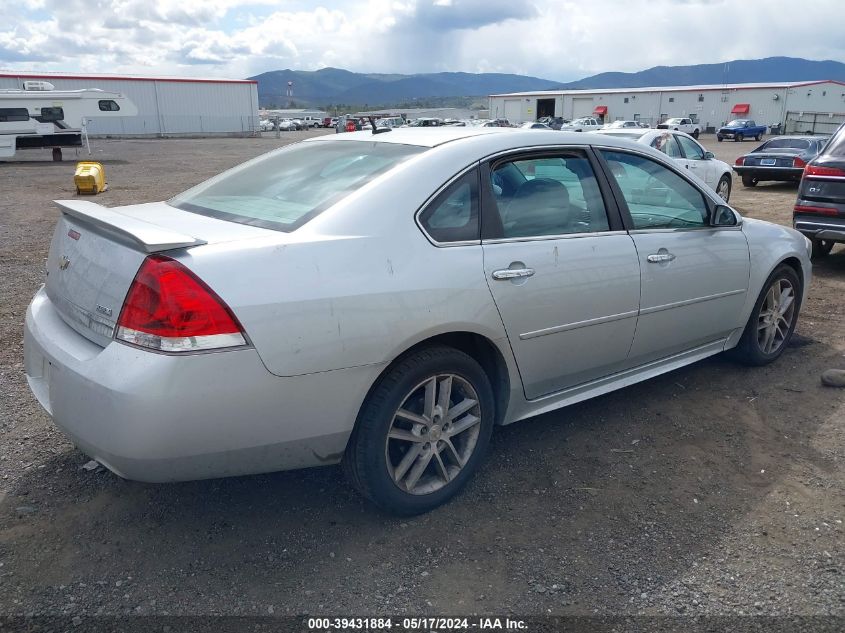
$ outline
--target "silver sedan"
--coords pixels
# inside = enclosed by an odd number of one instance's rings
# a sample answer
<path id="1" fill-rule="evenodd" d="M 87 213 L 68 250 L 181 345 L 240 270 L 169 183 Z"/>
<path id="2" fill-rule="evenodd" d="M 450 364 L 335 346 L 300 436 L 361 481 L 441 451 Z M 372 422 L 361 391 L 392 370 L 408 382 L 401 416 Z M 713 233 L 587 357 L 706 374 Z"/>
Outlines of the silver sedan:
<path id="1" fill-rule="evenodd" d="M 108 209 L 87 200 L 57 201 L 62 212 L 49 252 L 46 284 L 36 293 L 25 318 L 25 362 L 30 389 L 55 422 L 79 448 L 122 477 L 157 482 L 237 475 L 342 462 L 354 486 L 381 507 L 403 514 L 423 513 L 455 495 L 478 468 L 495 424 L 508 424 L 639 382 L 724 351 L 753 366 L 772 362 L 787 348 L 811 279 L 808 241 L 792 229 L 743 218 L 695 177 L 659 151 L 624 139 L 571 133 L 446 127 L 353 133 L 308 139 L 247 162 L 165 202 Z"/>

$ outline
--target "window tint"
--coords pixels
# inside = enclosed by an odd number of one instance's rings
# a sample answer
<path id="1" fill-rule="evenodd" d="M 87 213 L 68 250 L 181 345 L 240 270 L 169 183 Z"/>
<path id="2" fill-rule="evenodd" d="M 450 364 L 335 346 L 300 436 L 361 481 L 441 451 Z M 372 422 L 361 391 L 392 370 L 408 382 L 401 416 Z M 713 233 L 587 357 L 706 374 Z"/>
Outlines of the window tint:
<path id="1" fill-rule="evenodd" d="M 27 108 L 0 108 L 0 122 L 15 122 L 28 121 L 30 117 Z"/>
<path id="2" fill-rule="evenodd" d="M 63 109 L 60 107 L 42 107 L 40 111 L 40 115 L 37 120 L 44 123 L 51 122 L 60 121 L 64 119 Z"/>
<path id="3" fill-rule="evenodd" d="M 120 106 L 113 100 L 98 100 L 98 106 L 100 111 L 120 111 Z"/>
<path id="4" fill-rule="evenodd" d="M 497 213 L 502 225 L 502 237 L 507 238 L 558 235 L 604 231 L 609 230 L 607 215 L 599 187 L 588 159 L 582 153 L 568 153 L 559 155 L 536 157 L 506 161 L 494 165 L 491 174 Z"/>
<path id="5" fill-rule="evenodd" d="M 221 174 L 171 199 L 168 204 L 184 210 L 221 219 L 283 231 L 292 231 L 374 179 L 427 148 L 400 144 L 360 141 L 328 142 L 318 141 L 295 144 L 256 158 Z"/>
<path id="6" fill-rule="evenodd" d="M 435 198 L 420 215 L 420 222 L 427 233 L 437 242 L 452 242 L 479 239 L 479 227 L 478 176 L 476 170 L 471 170 Z"/>
<path id="7" fill-rule="evenodd" d="M 653 140 L 652 146 L 672 158 L 683 158 L 683 155 L 676 139 L 674 135 L 668 133 L 664 133 Z"/>
<path id="8" fill-rule="evenodd" d="M 708 210 L 703 195 L 687 181 L 666 167 L 648 158 L 627 153 L 604 150 L 602 153 L 621 191 L 630 212 L 635 229 L 686 228 L 699 228 L 707 225 Z"/>
<path id="9" fill-rule="evenodd" d="M 698 143 L 687 137 L 679 135 L 675 137 L 680 144 L 686 157 L 687 158 L 693 160 L 702 160 L 704 155 L 704 151 Z"/>

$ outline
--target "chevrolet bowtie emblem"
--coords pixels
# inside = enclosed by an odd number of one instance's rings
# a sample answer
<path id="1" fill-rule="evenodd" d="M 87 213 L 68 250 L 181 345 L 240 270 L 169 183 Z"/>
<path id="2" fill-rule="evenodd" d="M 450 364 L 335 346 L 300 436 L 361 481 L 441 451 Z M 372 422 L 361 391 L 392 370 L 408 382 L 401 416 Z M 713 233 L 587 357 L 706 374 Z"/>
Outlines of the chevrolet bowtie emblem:
<path id="1" fill-rule="evenodd" d="M 70 263 L 70 261 L 68 257 L 64 255 L 62 255 L 59 261 L 59 269 L 61 270 L 65 270 L 69 267 Z"/>

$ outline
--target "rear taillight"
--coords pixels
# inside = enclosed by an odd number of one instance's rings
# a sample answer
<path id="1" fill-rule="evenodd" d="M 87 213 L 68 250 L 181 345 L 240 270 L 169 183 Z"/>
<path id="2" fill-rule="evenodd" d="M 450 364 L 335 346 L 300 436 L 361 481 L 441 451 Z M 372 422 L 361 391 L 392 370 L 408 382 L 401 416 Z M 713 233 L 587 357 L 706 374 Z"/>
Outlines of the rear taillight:
<path id="1" fill-rule="evenodd" d="M 795 214 L 803 213 L 819 215 L 837 216 L 838 212 L 835 208 L 825 207 L 820 207 L 808 205 L 800 205 L 796 204 L 794 207 L 793 212 Z"/>
<path id="2" fill-rule="evenodd" d="M 740 157 L 736 159 L 735 164 L 737 166 L 743 166 L 745 158 L 744 157 Z"/>
<path id="3" fill-rule="evenodd" d="M 805 167 L 807 163 L 799 157 L 795 157 L 793 160 L 793 167 L 798 168 L 803 168 Z"/>
<path id="4" fill-rule="evenodd" d="M 845 177 L 845 170 L 842 169 L 809 164 L 805 169 L 804 176 L 834 177 Z"/>
<path id="5" fill-rule="evenodd" d="M 139 346 L 167 352 L 187 352 L 245 345 L 243 330 L 236 318 L 220 297 L 186 267 L 177 261 L 163 255 L 151 255 L 145 259 L 131 284 L 118 319 L 115 338 Z"/>

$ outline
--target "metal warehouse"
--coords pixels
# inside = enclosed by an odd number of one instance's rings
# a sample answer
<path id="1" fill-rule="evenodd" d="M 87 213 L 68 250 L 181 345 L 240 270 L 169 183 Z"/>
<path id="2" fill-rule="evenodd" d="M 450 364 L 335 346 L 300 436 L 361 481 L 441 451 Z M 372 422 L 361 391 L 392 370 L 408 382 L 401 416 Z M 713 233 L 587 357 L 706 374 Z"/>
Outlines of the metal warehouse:
<path id="1" fill-rule="evenodd" d="M 119 76 L 94 74 L 80 75 L 61 73 L 33 73 L 9 71 L 0 71 L 0 89 L 22 89 L 24 81 L 37 80 L 48 81 L 58 90 L 71 90 L 95 88 L 122 93 L 134 102 L 138 109 L 138 115 L 133 117 L 105 118 L 91 117 L 87 131 L 93 135 L 133 135 L 156 136 L 203 135 L 229 135 L 251 133 L 258 129 L 258 107 L 257 82 L 249 80 L 203 79 L 168 77 Z"/>
<path id="2" fill-rule="evenodd" d="M 820 81 L 708 85 L 615 89 L 545 91 L 490 95 L 490 117 L 506 118 L 512 122 L 530 121 L 545 116 L 554 116 L 572 119 L 591 115 L 605 122 L 620 120 L 638 120 L 654 125 L 670 117 L 690 117 L 707 131 L 713 131 L 733 118 L 750 118 L 761 124 L 780 127 L 787 133 L 830 133 L 845 121 L 845 83 L 833 80 Z"/>

